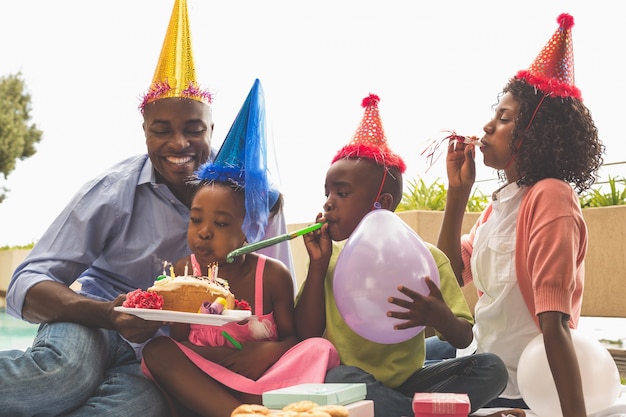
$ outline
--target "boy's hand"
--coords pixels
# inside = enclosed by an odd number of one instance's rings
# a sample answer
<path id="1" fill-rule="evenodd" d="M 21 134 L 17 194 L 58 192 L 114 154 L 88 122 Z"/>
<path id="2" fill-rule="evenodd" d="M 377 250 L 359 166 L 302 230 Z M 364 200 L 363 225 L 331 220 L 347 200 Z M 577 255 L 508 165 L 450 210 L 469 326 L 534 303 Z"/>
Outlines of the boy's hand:
<path id="1" fill-rule="evenodd" d="M 324 224 L 320 229 L 303 235 L 303 240 L 308 253 L 309 257 L 311 263 L 320 262 L 324 262 L 328 263 L 332 254 L 332 240 L 328 231 L 328 224 Z M 325 222 L 325 219 L 321 213 L 318 213 L 316 220 L 317 223 L 321 222 Z"/>
<path id="2" fill-rule="evenodd" d="M 393 327 L 397 330 L 420 326 L 427 326 L 438 327 L 436 322 L 443 310 L 448 310 L 441 293 L 436 284 L 427 276 L 425 280 L 430 292 L 427 297 L 401 285 L 397 289 L 412 300 L 407 300 L 393 297 L 389 297 L 388 302 L 407 309 L 407 311 L 388 311 L 386 316 L 395 318 L 407 320 L 406 322 L 398 324 Z M 445 317 L 445 312 L 442 316 Z"/>

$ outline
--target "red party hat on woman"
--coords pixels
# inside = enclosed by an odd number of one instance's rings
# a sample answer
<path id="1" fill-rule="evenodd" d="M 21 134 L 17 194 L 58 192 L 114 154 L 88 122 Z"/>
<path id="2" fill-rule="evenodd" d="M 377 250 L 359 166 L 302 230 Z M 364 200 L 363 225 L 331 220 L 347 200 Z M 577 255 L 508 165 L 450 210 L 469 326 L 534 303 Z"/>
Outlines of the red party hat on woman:
<path id="1" fill-rule="evenodd" d="M 582 99 L 580 90 L 574 84 L 574 67 L 572 34 L 571 29 L 574 24 L 574 19 L 571 15 L 564 13 L 558 16 L 557 21 L 559 27 L 534 61 L 527 70 L 518 71 L 517 77 L 524 80 L 543 92 L 544 94 L 562 97 L 572 97 L 580 100 Z"/>
<path id="2" fill-rule="evenodd" d="M 360 158 L 369 159 L 386 168 L 395 167 L 403 174 L 407 168 L 402 158 L 391 150 L 388 145 L 379 113 L 378 105 L 380 98 L 374 94 L 370 94 L 362 100 L 362 105 L 365 109 L 364 115 L 358 127 L 349 144 L 340 149 L 333 159 L 331 164 L 340 159 L 356 159 Z"/>

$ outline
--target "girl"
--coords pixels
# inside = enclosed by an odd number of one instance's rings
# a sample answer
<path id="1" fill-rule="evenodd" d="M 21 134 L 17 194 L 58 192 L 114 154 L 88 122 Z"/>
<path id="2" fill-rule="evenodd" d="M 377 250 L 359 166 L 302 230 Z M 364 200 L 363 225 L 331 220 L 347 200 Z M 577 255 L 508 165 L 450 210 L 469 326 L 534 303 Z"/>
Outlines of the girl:
<path id="1" fill-rule="evenodd" d="M 313 339 L 297 344 L 293 322 L 293 289 L 291 277 L 286 267 L 277 260 L 252 253 L 237 257 L 233 263 L 224 262 L 227 254 L 243 245 L 246 238 L 241 229 L 245 213 L 243 191 L 233 184 L 214 183 L 199 187 L 192 203 L 188 234 L 189 244 L 200 266 L 220 263 L 219 275 L 228 281 L 232 292 L 239 299 L 248 300 L 255 317 L 246 321 L 219 326 L 172 324 L 171 338 L 162 337 L 152 340 L 142 351 L 146 371 L 170 397 L 177 408 L 190 410 L 204 416 L 229 416 L 233 409 L 243 403 L 261 403 L 261 394 L 265 391 L 302 383 L 323 382 L 327 369 L 336 365 L 338 361 L 337 354 L 331 344 L 324 339 Z M 234 336 L 242 346 L 241 350 L 236 349 L 222 334 L 223 330 Z M 176 264 L 179 272 L 190 259 L 185 258 Z"/>

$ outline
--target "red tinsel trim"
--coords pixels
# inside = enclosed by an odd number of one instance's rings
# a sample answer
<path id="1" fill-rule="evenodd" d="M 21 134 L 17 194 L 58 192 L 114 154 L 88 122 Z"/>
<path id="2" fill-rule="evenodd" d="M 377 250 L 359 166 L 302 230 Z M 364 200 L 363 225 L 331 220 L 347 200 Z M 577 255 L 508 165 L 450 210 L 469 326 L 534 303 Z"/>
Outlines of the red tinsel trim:
<path id="1" fill-rule="evenodd" d="M 561 97 L 571 97 L 582 101 L 582 96 L 580 90 L 574 85 L 567 84 L 554 79 L 535 75 L 526 70 L 522 70 L 517 73 L 516 77 L 525 81 L 545 93 Z"/>
<path id="2" fill-rule="evenodd" d="M 378 104 L 380 100 L 379 96 L 378 96 L 374 94 L 370 94 L 362 100 L 362 104 L 361 104 L 363 108 L 366 108 L 370 106 L 376 105 Z"/>
<path id="3" fill-rule="evenodd" d="M 558 16 L 557 21 L 557 22 L 562 29 L 567 30 L 572 28 L 574 24 L 574 17 L 566 13 L 563 13 Z"/>
<path id="4" fill-rule="evenodd" d="M 400 173 L 404 174 L 406 170 L 406 165 L 403 159 L 398 155 L 387 149 L 382 149 L 378 147 L 366 144 L 348 144 L 339 150 L 331 162 L 331 165 L 340 159 L 357 159 L 362 158 L 372 160 L 378 165 L 386 167 L 395 167 L 399 169 Z"/>

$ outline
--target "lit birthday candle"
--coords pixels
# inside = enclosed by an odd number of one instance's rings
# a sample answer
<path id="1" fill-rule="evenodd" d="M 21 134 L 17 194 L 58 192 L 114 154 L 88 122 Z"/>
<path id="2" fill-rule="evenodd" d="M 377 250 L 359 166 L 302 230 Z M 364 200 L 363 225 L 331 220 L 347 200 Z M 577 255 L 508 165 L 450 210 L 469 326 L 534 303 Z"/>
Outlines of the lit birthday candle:
<path id="1" fill-rule="evenodd" d="M 174 268 L 172 263 L 170 266 L 170 274 L 172 279 L 176 278 L 175 277 Z"/>

